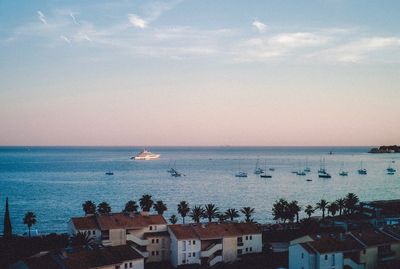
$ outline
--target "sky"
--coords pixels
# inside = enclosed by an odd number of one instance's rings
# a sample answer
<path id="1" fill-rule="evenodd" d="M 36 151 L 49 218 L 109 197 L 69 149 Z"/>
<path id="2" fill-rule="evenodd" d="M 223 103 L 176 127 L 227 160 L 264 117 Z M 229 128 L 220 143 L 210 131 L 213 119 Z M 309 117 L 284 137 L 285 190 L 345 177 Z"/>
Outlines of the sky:
<path id="1" fill-rule="evenodd" d="M 40 1 L 0 0 L 0 145 L 153 145 L 204 146 L 208 145 L 273 146 L 315 146 L 332 145 L 343 146 L 400 144 L 400 0 L 251 0 L 186 0 Z"/>

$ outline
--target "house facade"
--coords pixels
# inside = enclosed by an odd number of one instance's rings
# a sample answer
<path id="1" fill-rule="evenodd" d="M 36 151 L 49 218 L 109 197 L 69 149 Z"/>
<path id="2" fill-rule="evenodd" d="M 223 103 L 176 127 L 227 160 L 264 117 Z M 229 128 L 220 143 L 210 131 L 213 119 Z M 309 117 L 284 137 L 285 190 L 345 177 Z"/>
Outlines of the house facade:
<path id="1" fill-rule="evenodd" d="M 170 235 L 171 245 L 171 264 L 175 267 L 187 264 L 199 264 L 212 266 L 220 262 L 232 262 L 238 259 L 242 255 L 253 253 L 258 253 L 262 252 L 262 234 L 258 227 L 254 224 L 248 223 L 209 223 L 205 224 L 185 224 L 169 225 L 168 230 Z"/>
<path id="2" fill-rule="evenodd" d="M 102 215 L 94 215 L 76 218 L 71 218 L 68 224 L 68 231 L 70 235 L 76 234 L 78 232 L 84 232 L 91 236 L 96 242 L 106 246 L 116 246 L 128 244 L 146 258 L 146 262 L 159 262 L 169 260 L 170 256 L 169 251 L 170 241 L 167 229 L 167 223 L 162 215 L 150 215 L 145 212 L 141 213 L 128 214 L 122 213 L 113 213 Z"/>
<path id="3" fill-rule="evenodd" d="M 360 269 L 375 269 L 384 264 L 400 258 L 400 239 L 390 234 L 383 230 L 362 230 L 345 233 L 324 235 L 310 235 L 302 237 L 292 241 L 289 248 L 289 269 L 341 269 L 345 268 Z"/>

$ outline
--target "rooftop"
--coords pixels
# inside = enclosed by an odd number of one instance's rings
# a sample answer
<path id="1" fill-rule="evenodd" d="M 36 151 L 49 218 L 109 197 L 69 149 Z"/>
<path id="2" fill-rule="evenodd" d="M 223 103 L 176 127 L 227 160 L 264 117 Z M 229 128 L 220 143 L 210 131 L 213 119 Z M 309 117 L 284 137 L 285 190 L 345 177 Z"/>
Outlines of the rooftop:
<path id="1" fill-rule="evenodd" d="M 77 217 L 71 218 L 71 220 L 74 225 L 76 229 L 81 230 L 90 230 L 97 229 L 97 223 L 94 215 L 90 215 L 90 216 L 81 217 Z"/>
<path id="2" fill-rule="evenodd" d="M 186 239 L 199 239 L 203 240 L 214 239 L 219 239 L 225 237 L 232 237 L 251 234 L 261 234 L 261 230 L 254 224 L 250 223 L 218 223 L 196 224 L 180 224 L 170 225 L 169 227 L 171 231 L 179 240 Z"/>

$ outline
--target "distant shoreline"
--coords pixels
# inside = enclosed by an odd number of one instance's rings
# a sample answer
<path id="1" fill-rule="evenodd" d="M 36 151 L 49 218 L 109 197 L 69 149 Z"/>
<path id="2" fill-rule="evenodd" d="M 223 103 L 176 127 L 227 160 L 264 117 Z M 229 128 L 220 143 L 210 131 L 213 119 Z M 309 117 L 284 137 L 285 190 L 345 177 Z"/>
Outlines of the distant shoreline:
<path id="1" fill-rule="evenodd" d="M 368 151 L 368 153 L 400 153 L 400 146 L 394 145 L 390 145 L 392 146 L 381 146 L 378 148 L 373 148 Z"/>

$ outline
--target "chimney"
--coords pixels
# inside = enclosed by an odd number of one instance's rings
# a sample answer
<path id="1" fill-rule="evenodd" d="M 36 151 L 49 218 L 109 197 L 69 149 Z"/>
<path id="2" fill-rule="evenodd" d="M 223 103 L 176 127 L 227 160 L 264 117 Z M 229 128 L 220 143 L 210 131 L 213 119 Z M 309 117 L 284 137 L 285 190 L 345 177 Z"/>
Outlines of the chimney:
<path id="1" fill-rule="evenodd" d="M 142 211 L 139 213 L 143 216 L 149 216 L 149 211 Z"/>

